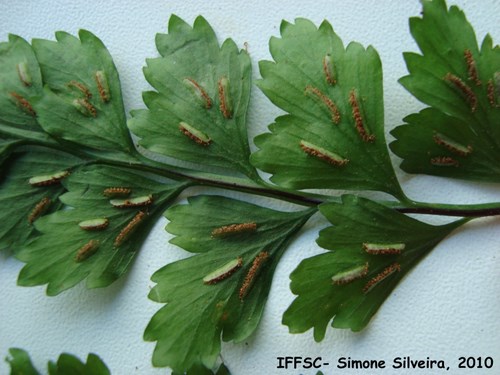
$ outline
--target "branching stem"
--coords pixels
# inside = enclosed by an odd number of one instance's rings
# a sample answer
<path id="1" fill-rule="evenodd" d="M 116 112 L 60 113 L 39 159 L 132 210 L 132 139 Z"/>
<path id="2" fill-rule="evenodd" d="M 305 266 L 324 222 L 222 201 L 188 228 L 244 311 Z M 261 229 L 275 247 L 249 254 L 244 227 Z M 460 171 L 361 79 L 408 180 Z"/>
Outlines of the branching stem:
<path id="1" fill-rule="evenodd" d="M 90 154 L 89 164 L 104 164 L 125 167 L 152 173 L 161 176 L 175 180 L 187 182 L 186 186 L 208 186 L 274 198 L 303 206 L 313 207 L 325 202 L 341 202 L 340 196 L 332 196 L 288 189 L 271 184 L 257 176 L 255 181 L 245 177 L 240 177 L 197 171 L 160 162 L 148 158 L 136 151 L 134 155 L 119 157 L 114 154 L 107 155 L 102 153 Z M 377 201 L 400 212 L 406 213 L 461 217 L 483 217 L 500 215 L 500 202 L 477 204 L 446 204 L 418 202 L 408 199 L 402 201 Z M 48 138 L 47 140 L 29 139 L 22 143 L 26 145 L 36 145 L 59 149 L 80 157 L 85 155 L 64 144 L 59 144 Z"/>
<path id="2" fill-rule="evenodd" d="M 247 178 L 221 175 L 203 172 L 172 166 L 149 159 L 139 154 L 140 164 L 127 166 L 150 172 L 176 180 L 186 180 L 191 181 L 191 185 L 206 186 L 238 191 L 251 194 L 270 197 L 304 206 L 315 206 L 327 202 L 340 202 L 340 196 L 331 196 L 287 189 L 273 185 L 261 179 L 254 181 Z M 400 212 L 407 213 L 462 217 L 480 217 L 500 215 L 500 202 L 479 204 L 461 205 L 417 202 L 409 199 L 403 202 L 397 201 L 379 201 L 379 202 Z"/>

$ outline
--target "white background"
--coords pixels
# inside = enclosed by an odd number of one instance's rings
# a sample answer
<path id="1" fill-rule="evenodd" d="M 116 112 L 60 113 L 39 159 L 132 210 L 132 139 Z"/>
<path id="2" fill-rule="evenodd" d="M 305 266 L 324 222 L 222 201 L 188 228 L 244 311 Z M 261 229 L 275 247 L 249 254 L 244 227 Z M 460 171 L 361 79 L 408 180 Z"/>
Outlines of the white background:
<path id="1" fill-rule="evenodd" d="M 326 226 L 325 221 L 316 215 L 292 244 L 278 267 L 261 325 L 253 337 L 241 344 L 223 344 L 223 358 L 234 375 L 255 374 L 315 374 L 316 370 L 277 370 L 277 356 L 321 356 L 332 365 L 323 369 L 324 374 L 437 374 L 443 371 L 416 370 L 340 371 L 333 365 L 342 355 L 358 359 L 384 359 L 389 362 L 396 356 L 410 356 L 415 359 L 444 359 L 451 368 L 450 374 L 500 374 L 500 295 L 499 218 L 484 219 L 469 224 L 444 241 L 405 278 L 362 333 L 329 329 L 323 342 L 315 344 L 310 331 L 301 335 L 290 335 L 281 322 L 281 315 L 294 298 L 289 289 L 289 274 L 303 258 L 321 252 L 314 241 L 319 228 Z M 322 1 L 291 0 L 223 1 L 142 1 L 132 0 L 110 1 L 15 1 L 1 0 L 0 5 L 0 40 L 6 40 L 9 32 L 27 38 L 53 38 L 54 31 L 64 30 L 74 34 L 81 28 L 86 28 L 100 37 L 110 50 L 121 76 L 126 109 L 143 108 L 141 92 L 149 89 L 141 70 L 147 57 L 157 57 L 153 39 L 157 32 L 165 32 L 169 17 L 173 12 L 190 23 L 200 14 L 207 18 L 221 40 L 231 36 L 241 48 L 246 41 L 253 63 L 255 80 L 259 77 L 257 61 L 270 58 L 267 42 L 270 36 L 279 34 L 280 20 L 306 16 L 317 24 L 327 18 L 346 44 L 352 40 L 376 47 L 383 62 L 387 129 L 399 125 L 404 116 L 423 107 L 396 82 L 406 71 L 401 52 L 418 50 L 408 31 L 408 17 L 419 15 L 421 8 L 418 0 Z M 161 219 L 150 234 L 129 274 L 107 289 L 89 291 L 80 285 L 56 297 L 46 297 L 44 287 L 25 288 L 16 286 L 17 275 L 23 264 L 0 253 L 0 358 L 6 356 L 9 347 L 20 347 L 29 351 L 37 367 L 46 371 L 45 363 L 65 351 L 84 357 L 90 352 L 99 353 L 114 374 L 166 374 L 169 370 L 152 368 L 150 359 L 155 344 L 142 341 L 143 332 L 151 316 L 162 306 L 147 299 L 152 273 L 167 263 L 186 256 L 185 252 L 167 243 L 171 236 L 163 230 L 167 219 Z M 407 193 L 414 199 L 432 202 L 467 203 L 500 201 L 499 184 L 479 184 L 398 173 Z M 464 9 L 480 40 L 489 31 L 497 44 L 500 39 L 498 20 L 500 0 L 461 0 L 454 2 Z M 249 131 L 251 138 L 265 129 L 280 112 L 255 87 L 249 113 Z M 493 370 L 458 371 L 456 367 L 459 356 L 492 356 L 496 362 Z M 289 209 L 293 207 L 259 198 L 249 198 L 267 205 Z M 0 374 L 8 373 L 8 365 L 0 360 Z M 431 218 L 437 223 L 444 220 Z"/>

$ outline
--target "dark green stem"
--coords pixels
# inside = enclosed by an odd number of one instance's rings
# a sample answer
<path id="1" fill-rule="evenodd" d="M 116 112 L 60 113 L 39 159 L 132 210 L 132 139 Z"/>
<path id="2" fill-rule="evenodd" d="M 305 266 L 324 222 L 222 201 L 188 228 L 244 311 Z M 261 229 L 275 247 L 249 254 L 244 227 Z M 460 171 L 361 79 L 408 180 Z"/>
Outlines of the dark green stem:
<path id="1" fill-rule="evenodd" d="M 132 156 L 119 153 L 89 152 L 75 152 L 74 148 L 62 143 L 54 142 L 50 139 L 29 139 L 22 143 L 26 145 L 35 145 L 53 148 L 70 153 L 88 160 L 87 164 L 104 164 L 130 168 L 152 173 L 175 180 L 189 182 L 185 186 L 207 186 L 247 193 L 255 195 L 265 196 L 305 206 L 313 207 L 323 203 L 332 202 L 338 203 L 342 201 L 339 196 L 331 196 L 311 193 L 278 187 L 263 180 L 258 176 L 253 180 L 247 177 L 237 177 L 197 171 L 185 168 L 170 165 L 152 160 L 136 151 Z M 418 202 L 408 199 L 400 201 L 380 201 L 378 202 L 403 213 L 410 213 L 474 218 L 479 217 L 500 215 L 500 202 L 482 204 L 460 205 Z"/>
<path id="2" fill-rule="evenodd" d="M 409 213 L 424 214 L 446 216 L 453 216 L 468 217 L 472 218 L 476 217 L 495 216 L 500 215 L 500 202 L 477 204 L 462 204 L 458 205 L 452 204 L 428 203 L 411 201 L 404 204 L 397 202 L 390 202 L 386 204 L 402 213 Z"/>
<path id="3" fill-rule="evenodd" d="M 177 180 L 189 180 L 194 185 L 215 187 L 243 192 L 251 194 L 270 197 L 305 206 L 315 206 L 328 202 L 340 202 L 340 196 L 329 196 L 298 191 L 283 188 L 272 185 L 260 179 L 256 182 L 249 179 L 231 176 L 224 176 L 208 173 L 195 171 L 183 168 L 171 166 L 146 158 L 139 154 L 138 159 L 142 162 L 137 165 L 127 165 L 130 167 L 149 171 L 153 173 Z M 435 204 L 416 202 L 408 199 L 403 202 L 397 201 L 380 201 L 385 205 L 403 213 L 410 213 L 462 217 L 479 217 L 500 215 L 500 202 L 494 203 L 465 205 Z"/>

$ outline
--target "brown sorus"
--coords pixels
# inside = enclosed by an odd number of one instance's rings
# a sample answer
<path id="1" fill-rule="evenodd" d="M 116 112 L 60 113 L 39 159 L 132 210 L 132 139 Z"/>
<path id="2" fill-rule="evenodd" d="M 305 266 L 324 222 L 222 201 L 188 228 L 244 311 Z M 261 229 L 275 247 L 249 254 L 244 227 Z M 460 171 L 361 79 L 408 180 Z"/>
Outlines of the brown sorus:
<path id="1" fill-rule="evenodd" d="M 247 223 L 243 223 L 233 224 L 227 225 L 213 229 L 211 235 L 213 237 L 224 237 L 236 234 L 256 231 L 257 227 L 257 224 L 253 222 L 249 222 Z"/>
<path id="2" fill-rule="evenodd" d="M 118 247 L 122 245 L 124 241 L 128 238 L 133 231 L 135 231 L 137 227 L 142 221 L 146 216 L 146 213 L 142 211 L 139 211 L 125 227 L 123 228 L 115 239 L 114 244 L 115 247 Z"/>
<path id="3" fill-rule="evenodd" d="M 447 166 L 458 167 L 460 163 L 456 160 L 450 157 L 442 156 L 438 156 L 440 157 L 435 157 L 430 159 L 431 164 L 435 166 L 442 166 L 449 167 Z"/>
<path id="4" fill-rule="evenodd" d="M 224 118 L 228 119 L 232 118 L 233 112 L 232 114 L 233 108 L 230 95 L 230 90 L 229 81 L 227 77 L 221 77 L 218 82 L 218 93 L 220 105 L 219 105 L 221 113 L 223 114 Z"/>
<path id="5" fill-rule="evenodd" d="M 84 95 L 86 99 L 90 99 L 92 96 L 92 95 L 89 89 L 83 83 L 73 80 L 66 85 L 71 88 L 73 87 L 77 89 L 84 94 Z"/>
<path id="6" fill-rule="evenodd" d="M 205 134 L 197 129 L 184 122 L 180 122 L 179 125 L 179 130 L 185 135 L 196 143 L 202 146 L 207 146 L 211 143 L 211 139 Z"/>
<path id="7" fill-rule="evenodd" d="M 36 116 L 36 113 L 29 101 L 19 94 L 15 92 L 11 92 L 9 93 L 11 97 L 17 105 L 19 107 L 24 110 L 27 114 L 29 114 L 34 117 Z"/>
<path id="8" fill-rule="evenodd" d="M 263 265 L 269 257 L 269 252 L 263 251 L 258 254 L 254 260 L 247 274 L 239 291 L 239 297 L 242 301 L 248 294 L 255 281 L 255 280 Z"/>
<path id="9" fill-rule="evenodd" d="M 493 107 L 493 108 L 498 107 L 495 96 L 495 87 L 493 81 L 490 79 L 487 84 L 487 95 L 490 106 Z"/>
<path id="10" fill-rule="evenodd" d="M 305 89 L 305 93 L 314 96 L 322 102 L 326 106 L 330 113 L 332 122 L 335 124 L 339 124 L 341 119 L 340 114 L 338 108 L 332 99 L 331 99 L 320 90 L 318 88 L 308 85 Z"/>
<path id="11" fill-rule="evenodd" d="M 192 78 L 186 78 L 184 81 L 187 86 L 191 89 L 193 93 L 200 103 L 204 104 L 203 105 L 206 109 L 210 109 L 212 106 L 212 101 L 211 99 L 205 90 L 197 81 Z"/>
<path id="12" fill-rule="evenodd" d="M 121 187 L 110 187 L 103 190 L 103 195 L 107 197 L 124 197 L 128 196 L 131 192 L 131 188 Z"/>
<path id="13" fill-rule="evenodd" d="M 98 92 L 102 102 L 106 103 L 109 102 L 110 98 L 110 91 L 108 81 L 106 75 L 104 71 L 100 70 L 101 71 L 96 71 L 95 75 L 95 79 L 97 86 Z"/>
<path id="14" fill-rule="evenodd" d="M 472 146 L 469 145 L 465 146 L 439 133 L 434 133 L 433 139 L 435 143 L 444 147 L 458 155 L 463 156 L 467 156 L 473 151 Z"/>
<path id="15" fill-rule="evenodd" d="M 464 56 L 467 66 L 468 72 L 468 76 L 469 80 L 473 81 L 478 87 L 482 84 L 478 76 L 477 66 L 471 51 L 467 48 L 464 52 Z"/>
<path id="16" fill-rule="evenodd" d="M 51 204 L 51 199 L 47 197 L 44 197 L 41 201 L 36 204 L 28 216 L 28 222 L 31 224 L 43 214 L 48 208 Z"/>
<path id="17" fill-rule="evenodd" d="M 141 196 L 132 198 L 122 199 L 111 199 L 110 202 L 111 205 L 118 208 L 124 208 L 139 207 L 151 205 L 153 202 L 153 196 L 151 195 L 147 195 L 145 196 Z"/>
<path id="18" fill-rule="evenodd" d="M 211 285 L 215 284 L 229 277 L 235 273 L 242 265 L 242 259 L 243 258 L 239 257 L 225 264 L 221 267 L 210 273 L 203 278 L 204 284 Z"/>
<path id="19" fill-rule="evenodd" d="M 68 176 L 71 173 L 68 171 L 59 171 L 61 172 L 57 172 L 50 175 L 45 175 L 35 176 L 29 179 L 28 183 L 32 186 L 40 187 L 44 186 L 48 186 L 58 184 L 62 181 L 61 180 Z"/>
<path id="20" fill-rule="evenodd" d="M 301 140 L 300 145 L 303 151 L 309 155 L 313 156 L 327 162 L 328 163 L 337 166 L 343 166 L 347 164 L 350 160 L 343 158 L 337 154 L 322 148 L 307 141 Z"/>
<path id="21" fill-rule="evenodd" d="M 80 248 L 77 253 L 75 257 L 75 261 L 79 263 L 87 259 L 96 253 L 100 243 L 96 240 L 90 240 L 90 241 Z"/>
<path id="22" fill-rule="evenodd" d="M 373 278 L 367 282 L 363 289 L 363 293 L 368 293 L 370 291 L 377 285 L 385 279 L 394 273 L 400 271 L 401 267 L 399 263 L 394 263 L 387 267 Z"/>
<path id="23" fill-rule="evenodd" d="M 444 80 L 450 83 L 454 89 L 461 93 L 470 106 L 472 112 L 475 112 L 477 108 L 477 98 L 475 94 L 470 87 L 466 84 L 458 77 L 450 73 L 447 73 L 444 78 Z"/>
<path id="24" fill-rule="evenodd" d="M 373 142 L 375 139 L 375 135 L 369 134 L 365 126 L 358 101 L 356 95 L 355 90 L 351 90 L 349 94 L 349 102 L 351 106 L 352 110 L 352 115 L 355 123 L 355 127 L 362 140 L 366 142 Z"/>
<path id="25" fill-rule="evenodd" d="M 333 86 L 334 85 L 336 84 L 335 73 L 335 68 L 333 60 L 330 54 L 327 54 L 323 59 L 323 69 L 327 83 Z"/>

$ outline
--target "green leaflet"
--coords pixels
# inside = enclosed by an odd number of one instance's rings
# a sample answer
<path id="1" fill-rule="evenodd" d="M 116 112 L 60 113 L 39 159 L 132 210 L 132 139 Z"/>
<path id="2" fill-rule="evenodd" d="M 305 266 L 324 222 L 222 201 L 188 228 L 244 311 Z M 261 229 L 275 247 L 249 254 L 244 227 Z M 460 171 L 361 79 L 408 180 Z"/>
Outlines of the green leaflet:
<path id="1" fill-rule="evenodd" d="M 270 48 L 274 61 L 262 61 L 259 66 L 263 78 L 258 85 L 271 101 L 290 114 L 278 118 L 269 128 L 271 133 L 258 136 L 255 141 L 260 150 L 252 155 L 252 163 L 261 169 L 272 174 L 271 180 L 282 186 L 293 188 L 327 188 L 380 190 L 398 197 L 404 197 L 393 171 L 385 143 L 382 85 L 382 69 L 378 53 L 371 47 L 364 49 L 359 43 L 351 43 L 344 49 L 342 42 L 326 20 L 318 28 L 308 20 L 298 18 L 294 25 L 284 21 L 281 26 L 281 38 L 271 38 Z"/>
<path id="2" fill-rule="evenodd" d="M 432 107 L 417 114 L 412 114 L 403 120 L 408 124 L 396 128 L 391 133 L 398 139 L 391 144 L 391 148 L 396 154 L 404 159 L 400 167 L 409 173 L 422 173 L 464 179 L 500 182 L 500 170 L 497 163 L 500 158 L 500 68 L 500 48 L 494 45 L 491 37 L 487 35 L 479 49 L 474 31 L 461 10 L 454 6 L 448 9 L 444 0 L 423 1 L 423 18 L 410 18 L 410 29 L 423 54 L 405 53 L 405 59 L 410 74 L 400 79 L 401 84 L 418 99 Z"/>
<path id="3" fill-rule="evenodd" d="M 141 138 L 139 143 L 148 150 L 179 159 L 197 163 L 200 169 L 219 167 L 239 172 L 256 178 L 256 173 L 248 160 L 250 154 L 246 126 L 246 114 L 248 107 L 251 85 L 251 64 L 248 54 L 244 51 L 239 51 L 235 43 L 229 38 L 219 47 L 214 31 L 203 17 L 197 17 L 192 28 L 177 16 L 170 16 L 168 34 L 158 34 L 156 40 L 157 47 L 162 57 L 148 60 L 144 72 L 146 79 L 158 92 L 144 92 L 143 99 L 149 110 L 137 110 L 132 112 L 133 117 L 129 122 L 130 130 Z M 197 141 L 192 132 L 181 131 L 180 124 L 185 123 L 211 140 L 203 144 Z"/>
<path id="4" fill-rule="evenodd" d="M 42 89 L 42 80 L 38 63 L 31 47 L 28 42 L 18 36 L 13 35 L 9 35 L 9 41 L 0 43 L 0 66 L 2 66 L 0 73 L 0 123 L 7 123 L 13 127 L 20 127 L 24 129 L 35 130 L 39 129 L 33 110 L 30 103 L 32 97 L 41 93 Z"/>
<path id="5" fill-rule="evenodd" d="M 90 353 L 87 357 L 87 362 L 85 363 L 71 354 L 63 353 L 58 358 L 57 363 L 50 361 L 48 365 L 49 375 L 67 375 L 71 374 L 94 375 L 110 375 L 110 371 L 101 359 L 97 355 Z M 33 367 L 28 353 L 22 349 L 12 348 L 9 351 L 11 357 L 6 359 L 9 363 L 11 367 L 11 375 L 39 375 L 39 372 Z"/>
<path id="6" fill-rule="evenodd" d="M 320 205 L 320 211 L 334 225 L 321 231 L 317 241 L 320 246 L 331 251 L 303 260 L 291 275 L 291 291 L 298 296 L 283 315 L 283 323 L 287 325 L 292 333 L 302 333 L 314 327 L 314 339 L 320 342 L 324 337 L 327 325 L 333 319 L 332 327 L 349 328 L 356 332 L 363 329 L 404 275 L 453 230 L 463 224 L 466 220 L 461 220 L 440 226 L 426 224 L 370 200 L 353 196 L 343 196 L 342 203 L 329 203 Z M 364 248 L 366 244 L 386 244 L 386 254 L 369 254 Z M 344 276 L 344 282 L 334 282 L 331 278 L 340 275 Z M 366 267 L 366 272 L 359 272 L 359 267 Z M 350 272 L 350 282 L 346 276 Z M 394 251 L 397 246 L 399 254 Z"/>
<path id="7" fill-rule="evenodd" d="M 27 352 L 21 349 L 17 348 L 10 348 L 9 351 L 10 357 L 6 357 L 6 361 L 10 364 L 11 370 L 10 375 L 39 375 L 40 373 L 35 369 Z"/>
<path id="8" fill-rule="evenodd" d="M 58 358 L 57 363 L 49 362 L 49 375 L 83 374 L 88 375 L 110 375 L 110 371 L 102 360 L 96 355 L 92 353 L 88 354 L 86 363 L 81 362 L 81 360 L 70 354 L 64 353 Z"/>
<path id="9" fill-rule="evenodd" d="M 79 35 L 80 39 L 64 32 L 56 32 L 56 42 L 38 39 L 33 40 L 33 48 L 40 65 L 44 82 L 46 86 L 41 95 L 34 103 L 38 121 L 45 131 L 55 137 L 100 151 L 133 153 L 134 148 L 127 128 L 118 73 L 111 57 L 102 42 L 90 32 L 81 29 Z M 59 68 L 64 65 L 64 72 Z"/>
<path id="10" fill-rule="evenodd" d="M 216 371 L 213 371 L 201 365 L 196 365 L 184 372 L 172 372 L 172 375 L 227 375 L 231 375 L 230 371 L 229 370 L 225 365 L 223 362 Z"/>
<path id="11" fill-rule="evenodd" d="M 51 214 L 36 221 L 36 227 L 42 234 L 16 255 L 20 260 L 27 263 L 20 272 L 18 283 L 23 286 L 28 286 L 48 284 L 47 295 L 55 295 L 75 285 L 86 278 L 86 284 L 88 288 L 104 287 L 112 283 L 127 271 L 156 218 L 162 213 L 165 207 L 187 184 L 181 183 L 161 183 L 140 172 L 122 168 L 92 165 L 78 169 L 63 181 L 69 191 L 60 198 L 63 203 L 73 208 Z M 130 198 L 151 195 L 151 199 L 143 205 L 119 208 L 112 205 L 109 198 L 103 194 L 104 190 L 111 187 L 127 187 L 131 189 Z M 108 222 L 104 226 L 84 229 L 82 223 L 89 220 L 103 218 Z"/>
<path id="12" fill-rule="evenodd" d="M 2 68 L 0 72 L 0 134 L 11 139 L 13 144 L 28 141 L 34 141 L 46 144 L 56 144 L 48 135 L 43 132 L 38 123 L 33 105 L 33 98 L 42 92 L 42 80 L 39 66 L 32 48 L 24 39 L 14 35 L 9 35 L 9 41 L 0 43 L 0 64 Z M 6 154 L 2 148 L 0 153 L 2 157 Z"/>
<path id="13" fill-rule="evenodd" d="M 12 155 L 2 166 L 4 177 L 0 181 L 0 198 L 3 208 L 0 212 L 0 249 L 9 249 L 16 253 L 36 232 L 34 225 L 42 215 L 56 210 L 62 206 L 58 200 L 59 195 L 64 192 L 64 188 L 58 183 L 46 186 L 33 186 L 29 184 L 29 178 L 40 175 L 45 175 L 64 170 L 70 171 L 82 161 L 64 152 L 40 148 L 34 148 L 30 151 Z M 45 209 L 34 215 L 38 204 L 47 199 L 51 201 Z"/>
<path id="14" fill-rule="evenodd" d="M 473 127 L 465 121 L 445 114 L 434 108 L 428 108 L 418 113 L 407 116 L 404 120 L 407 124 L 396 128 L 390 133 L 398 139 L 391 144 L 391 148 L 396 154 L 404 159 L 401 164 L 402 169 L 411 173 L 421 173 L 462 179 L 500 182 L 500 148 L 493 148 L 491 144 L 492 140 L 490 137 L 479 136 Z M 464 148 L 471 151 L 463 152 Z M 440 160 L 449 163 L 439 163 Z"/>
<path id="15" fill-rule="evenodd" d="M 170 366 L 174 371 L 182 372 L 198 364 L 212 369 L 220 351 L 221 334 L 224 341 L 242 341 L 254 332 L 259 322 L 269 291 L 275 267 L 292 237 L 316 210 L 312 209 L 299 212 L 279 212 L 232 199 L 215 196 L 200 196 L 187 199 L 190 204 L 172 207 L 165 215 L 171 220 L 166 229 L 177 236 L 172 242 L 189 251 L 201 253 L 189 258 L 169 264 L 155 273 L 151 279 L 158 284 L 150 291 L 151 300 L 167 304 L 156 313 L 145 330 L 144 338 L 148 341 L 158 341 L 153 356 L 153 365 L 158 366 Z M 204 277 L 237 258 L 241 258 L 242 265 L 230 275 L 210 285 L 203 282 Z M 236 231 L 234 224 L 255 223 L 257 228 L 251 231 Z M 233 228 L 222 237 L 215 235 L 214 230 L 229 226 Z M 254 275 L 250 280 L 248 274 Z"/>

